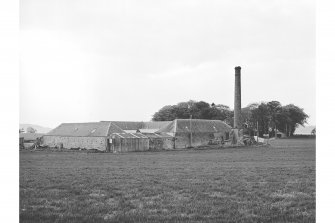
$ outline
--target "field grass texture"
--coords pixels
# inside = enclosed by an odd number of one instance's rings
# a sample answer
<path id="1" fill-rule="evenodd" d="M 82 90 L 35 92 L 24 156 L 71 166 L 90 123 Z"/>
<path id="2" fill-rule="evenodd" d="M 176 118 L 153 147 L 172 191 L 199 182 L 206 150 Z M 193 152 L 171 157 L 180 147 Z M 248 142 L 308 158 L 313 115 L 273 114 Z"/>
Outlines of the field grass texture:
<path id="1" fill-rule="evenodd" d="M 198 150 L 151 152 L 136 152 L 124 154 L 43 151 L 20 151 L 20 222 L 182 222 L 315 222 L 315 139 L 281 139 L 272 141 L 270 147 L 262 147 Z"/>

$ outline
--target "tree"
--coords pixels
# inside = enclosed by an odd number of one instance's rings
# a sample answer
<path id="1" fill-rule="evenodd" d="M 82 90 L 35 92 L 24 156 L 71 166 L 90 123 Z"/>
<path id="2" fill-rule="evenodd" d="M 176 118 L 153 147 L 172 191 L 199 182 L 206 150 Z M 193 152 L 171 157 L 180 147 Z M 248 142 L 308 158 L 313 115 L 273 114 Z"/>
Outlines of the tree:
<path id="1" fill-rule="evenodd" d="M 294 132 L 297 126 L 300 125 L 305 126 L 303 125 L 307 123 L 307 118 L 309 117 L 303 110 L 303 109 L 293 104 L 288 104 L 290 105 L 283 106 L 283 108 L 288 115 L 289 117 L 290 122 L 288 124 L 289 130 L 289 135 L 293 135 Z"/>
<path id="2" fill-rule="evenodd" d="M 282 107 L 280 102 L 276 101 L 271 101 L 267 103 L 269 119 L 269 126 L 271 126 L 273 130 L 274 128 L 275 135 L 276 137 L 276 133 L 277 127 L 279 125 L 279 121 L 278 117 L 279 115 L 282 111 Z"/>
<path id="3" fill-rule="evenodd" d="M 242 122 L 249 132 L 249 134 L 257 129 L 260 136 L 266 133 L 269 133 L 269 127 L 285 132 L 289 136 L 293 134 L 297 125 L 304 125 L 307 121 L 308 116 L 302 109 L 295 105 L 291 104 L 283 106 L 277 101 L 269 101 L 271 102 L 254 103 L 250 104 L 241 110 L 241 114 Z M 222 120 L 231 126 L 233 126 L 233 120 L 234 112 L 226 105 L 212 103 L 212 104 L 202 101 L 196 101 L 191 100 L 186 102 L 181 102 L 176 105 L 166 105 L 153 115 L 152 121 L 171 121 L 175 119 L 188 119 L 191 115 L 193 119 L 201 119 Z"/>
<path id="4" fill-rule="evenodd" d="M 251 117 L 252 121 L 256 127 L 257 129 L 257 125 L 258 123 L 258 127 L 259 133 L 261 136 L 266 133 L 268 133 L 269 123 L 270 118 L 269 120 L 270 115 L 268 107 L 266 103 L 263 102 L 257 105 L 259 106 L 257 107 L 256 108 L 257 104 L 253 104 L 253 108 L 254 107 L 251 111 Z"/>
<path id="5" fill-rule="evenodd" d="M 191 115 L 193 119 L 210 119 L 225 120 L 229 123 L 232 119 L 232 112 L 228 106 L 219 104 L 217 106 L 213 103 L 210 105 L 209 103 L 202 101 L 196 101 L 191 100 L 186 102 L 181 102 L 176 105 L 171 105 L 165 106 L 153 115 L 152 121 L 170 121 L 178 118 L 181 119 L 187 119 L 191 117 Z"/>
<path id="6" fill-rule="evenodd" d="M 229 108 L 230 107 L 225 105 L 219 104 L 215 105 L 213 102 L 210 109 L 210 119 L 215 120 L 223 120 L 228 124 L 232 126 L 233 124 L 233 111 Z"/>
<path id="7" fill-rule="evenodd" d="M 37 131 L 37 130 L 31 127 L 27 127 L 27 133 L 36 133 Z"/>

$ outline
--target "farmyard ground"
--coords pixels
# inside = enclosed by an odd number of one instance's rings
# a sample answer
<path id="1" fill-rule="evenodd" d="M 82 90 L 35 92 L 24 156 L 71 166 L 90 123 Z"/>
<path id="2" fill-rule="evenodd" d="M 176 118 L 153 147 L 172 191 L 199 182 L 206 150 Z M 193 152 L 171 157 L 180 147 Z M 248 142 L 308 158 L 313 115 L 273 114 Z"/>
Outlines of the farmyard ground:
<path id="1" fill-rule="evenodd" d="M 20 222 L 176 222 L 180 221 L 191 222 L 315 222 L 315 139 L 285 139 L 272 141 L 270 148 L 239 148 L 203 150 L 134 153 L 122 154 L 40 151 L 36 152 L 20 151 Z"/>

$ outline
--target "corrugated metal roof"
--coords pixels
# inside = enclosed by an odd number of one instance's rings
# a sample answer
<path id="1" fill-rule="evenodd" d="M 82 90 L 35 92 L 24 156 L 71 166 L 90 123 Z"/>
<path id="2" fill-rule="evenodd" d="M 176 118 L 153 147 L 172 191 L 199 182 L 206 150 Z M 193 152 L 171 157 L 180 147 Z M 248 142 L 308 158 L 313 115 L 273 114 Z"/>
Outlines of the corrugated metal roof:
<path id="1" fill-rule="evenodd" d="M 160 129 L 140 129 L 138 130 L 142 133 L 154 133 L 158 131 Z"/>
<path id="2" fill-rule="evenodd" d="M 103 122 L 110 122 L 119 127 L 120 129 L 125 130 L 130 130 L 147 129 L 160 129 L 166 126 L 172 122 L 173 121 L 162 121 L 144 122 L 126 121 L 100 121 Z"/>
<path id="3" fill-rule="evenodd" d="M 112 137 L 125 138 L 149 138 L 144 135 L 140 133 L 115 133 L 111 134 Z"/>
<path id="4" fill-rule="evenodd" d="M 134 122 L 118 121 L 110 121 L 114 124 L 123 130 L 135 130 L 140 129 L 144 126 L 144 122 Z"/>
<path id="5" fill-rule="evenodd" d="M 160 133 L 142 133 L 149 138 L 172 138 L 174 137 L 164 132 Z"/>
<path id="6" fill-rule="evenodd" d="M 109 122 L 93 122 L 89 123 L 63 123 L 48 133 L 47 135 L 62 136 L 106 136 L 112 133 L 118 132 L 119 133 L 123 132 L 121 129 L 116 126 L 113 125 Z"/>
<path id="7" fill-rule="evenodd" d="M 171 123 L 164 128 L 161 129 L 156 132 L 169 132 L 174 133 L 189 132 L 191 131 L 196 133 L 197 132 L 205 132 L 209 133 L 222 132 L 230 131 L 231 127 L 227 124 L 224 122 L 220 120 L 214 120 L 194 119 L 176 119 Z"/>

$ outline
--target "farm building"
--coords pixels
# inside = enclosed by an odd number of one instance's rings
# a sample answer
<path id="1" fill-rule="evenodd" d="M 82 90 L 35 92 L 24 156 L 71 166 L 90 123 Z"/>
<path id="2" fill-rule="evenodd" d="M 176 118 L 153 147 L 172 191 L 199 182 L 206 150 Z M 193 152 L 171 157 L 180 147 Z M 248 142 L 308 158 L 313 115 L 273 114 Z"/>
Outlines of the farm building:
<path id="1" fill-rule="evenodd" d="M 183 148 L 194 147 L 211 144 L 222 144 L 229 136 L 231 127 L 222 121 L 217 120 L 177 119 L 173 121 L 155 122 L 132 122 L 106 121 L 86 123 L 64 123 L 43 136 L 42 145 L 50 147 L 59 147 L 69 149 L 96 149 L 101 151 L 120 152 L 156 150 L 168 150 L 178 148 Z"/>
<path id="2" fill-rule="evenodd" d="M 174 137 L 166 133 L 155 133 L 143 132 L 142 134 L 148 137 L 149 139 L 149 146 L 150 150 L 170 150 L 175 148 L 174 144 L 175 142 Z"/>
<path id="3" fill-rule="evenodd" d="M 59 147 L 67 149 L 96 149 L 102 151 L 120 152 L 137 151 L 142 151 L 149 150 L 149 138 L 141 133 L 137 133 L 138 128 L 144 129 L 148 128 L 152 128 L 152 125 L 141 122 L 123 122 L 101 121 L 102 122 L 80 123 L 64 123 L 52 130 L 43 137 L 42 144 L 43 146 L 54 147 Z M 163 125 L 168 123 L 156 123 L 156 128 L 159 124 Z"/>
<path id="4" fill-rule="evenodd" d="M 109 149 L 109 142 L 108 137 L 113 133 L 123 133 L 123 130 L 109 122 L 93 122 L 91 123 L 64 123 L 54 129 L 45 135 L 44 135 L 42 140 L 42 144 L 49 147 L 60 147 L 68 149 L 80 148 L 91 149 L 95 149 L 105 151 Z"/>
<path id="5" fill-rule="evenodd" d="M 144 151 L 149 150 L 149 138 L 144 135 L 140 133 L 112 133 L 110 138 L 109 141 L 109 147 L 107 151 L 114 152 L 127 152 Z"/>
<path id="6" fill-rule="evenodd" d="M 175 119 L 175 120 L 163 128 L 157 131 L 157 133 L 165 133 L 175 138 L 174 147 L 178 149 L 182 148 L 195 147 L 207 145 L 212 144 L 224 144 L 225 140 L 228 140 L 231 129 L 229 125 L 224 122 L 220 120 L 213 120 L 191 119 Z"/>

